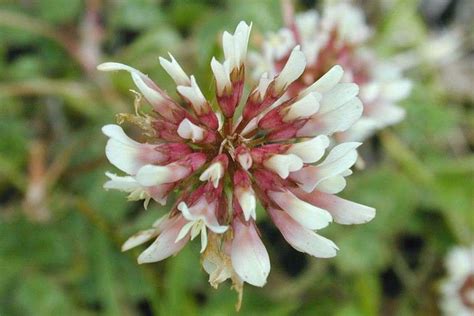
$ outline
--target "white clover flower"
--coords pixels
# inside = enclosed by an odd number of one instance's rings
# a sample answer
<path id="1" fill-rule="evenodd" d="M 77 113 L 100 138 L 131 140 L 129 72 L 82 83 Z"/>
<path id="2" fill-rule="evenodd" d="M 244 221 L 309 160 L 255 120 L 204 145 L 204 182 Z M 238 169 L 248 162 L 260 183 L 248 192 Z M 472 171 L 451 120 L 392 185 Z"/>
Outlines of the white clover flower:
<path id="1" fill-rule="evenodd" d="M 440 304 L 444 315 L 449 316 L 469 316 L 474 314 L 474 245 L 470 247 L 464 247 L 458 246 L 451 250 L 448 255 L 445 262 L 447 270 L 447 276 L 441 285 L 441 295 L 442 295 Z"/>
<path id="2" fill-rule="evenodd" d="M 176 254 L 190 241 L 200 236 L 203 268 L 209 273 L 209 281 L 214 287 L 230 278 L 240 294 L 244 282 L 257 286 L 265 285 L 270 271 L 270 259 L 259 233 L 256 221 L 258 200 L 266 210 L 287 241 L 296 249 L 317 257 L 331 257 L 336 255 L 337 245 L 315 232 L 334 222 L 345 224 L 357 224 L 367 222 L 375 216 L 375 209 L 334 196 L 345 187 L 344 177 L 348 176 L 357 156 L 356 149 L 361 143 L 344 143 L 334 147 L 326 156 L 331 134 L 348 129 L 362 115 L 362 106 L 357 96 L 359 89 L 354 83 L 341 83 L 344 72 L 340 66 L 336 66 L 300 93 L 291 98 L 286 97 L 293 83 L 297 82 L 305 71 L 306 57 L 299 47 L 294 47 L 278 75 L 264 74 L 245 100 L 242 95 L 245 77 L 245 61 L 251 25 L 240 22 L 234 34 L 224 33 L 223 43 L 225 59 L 222 63 L 213 58 L 211 64 L 216 86 L 215 104 L 205 98 L 194 76 L 188 75 L 170 54 L 171 61 L 161 58 L 159 62 L 176 83 L 181 102 L 173 100 L 143 73 L 124 64 L 106 63 L 99 66 L 99 70 L 125 70 L 130 72 L 135 83 L 154 111 L 148 115 L 130 115 L 132 121 L 144 128 L 148 144 L 130 139 L 118 125 L 106 125 L 102 130 L 107 137 L 106 155 L 110 162 L 127 175 L 119 176 L 108 173 L 110 179 L 104 187 L 128 192 L 131 200 L 144 199 L 147 204 L 151 199 L 163 204 L 172 191 L 177 192 L 177 201 L 170 211 L 151 228 L 131 237 L 123 246 L 123 251 L 155 239 L 138 257 L 139 263 L 156 262 Z M 241 113 L 235 110 L 239 104 L 244 104 Z"/>

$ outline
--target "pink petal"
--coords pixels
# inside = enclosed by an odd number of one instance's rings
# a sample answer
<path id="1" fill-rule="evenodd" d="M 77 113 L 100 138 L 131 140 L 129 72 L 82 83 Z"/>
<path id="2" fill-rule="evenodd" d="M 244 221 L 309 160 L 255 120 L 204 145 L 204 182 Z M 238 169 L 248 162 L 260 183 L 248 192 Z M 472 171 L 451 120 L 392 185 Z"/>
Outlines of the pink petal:
<path id="1" fill-rule="evenodd" d="M 185 237 L 177 242 L 175 242 L 179 233 L 181 229 L 187 222 L 182 216 L 178 216 L 173 220 L 170 221 L 168 225 L 164 228 L 162 232 L 158 237 L 146 250 L 142 252 L 138 258 L 138 264 L 147 263 L 160 261 L 178 253 L 186 244 L 189 240 L 189 235 Z"/>
<path id="2" fill-rule="evenodd" d="M 163 184 L 156 186 L 146 187 L 147 191 L 151 198 L 155 199 L 154 200 L 162 205 L 166 205 L 167 197 L 170 191 L 174 188 L 175 184 L 173 183 L 165 183 L 167 184 Z"/>
<path id="3" fill-rule="evenodd" d="M 311 204 L 324 209 L 331 213 L 335 222 L 348 225 L 353 224 L 360 224 L 368 222 L 374 218 L 376 212 L 374 208 L 346 200 L 334 195 L 316 191 L 310 193 L 306 193 L 301 190 L 294 190 L 295 195 Z"/>
<path id="4" fill-rule="evenodd" d="M 330 240 L 317 234 L 314 232 L 304 227 L 291 218 L 287 213 L 276 209 L 269 208 L 268 210 L 275 224 L 279 229 L 285 239 L 291 246 L 297 250 L 311 255 L 317 257 L 324 258 L 335 257 L 338 247 Z"/>
<path id="5" fill-rule="evenodd" d="M 270 261 L 269 256 L 264 245 L 260 239 L 257 233 L 254 222 L 252 220 L 249 225 L 245 225 L 237 218 L 233 221 L 234 235 L 231 250 L 231 259 L 233 267 L 240 278 L 244 281 L 255 286 L 261 287 L 265 285 L 270 269 Z"/>

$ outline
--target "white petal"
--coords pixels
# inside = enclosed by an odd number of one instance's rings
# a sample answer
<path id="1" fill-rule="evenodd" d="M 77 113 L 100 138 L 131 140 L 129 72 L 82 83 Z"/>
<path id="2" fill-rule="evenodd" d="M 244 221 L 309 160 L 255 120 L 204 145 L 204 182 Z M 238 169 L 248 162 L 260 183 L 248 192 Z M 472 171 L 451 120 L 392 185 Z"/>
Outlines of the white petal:
<path id="1" fill-rule="evenodd" d="M 359 87 L 354 83 L 339 83 L 332 89 L 328 92 L 324 94 L 322 99 L 320 102 L 321 106 L 319 114 L 323 114 L 329 112 L 350 101 L 356 97 L 359 91 Z"/>
<path id="2" fill-rule="evenodd" d="M 201 230 L 201 248 L 200 253 L 203 253 L 207 247 L 208 241 L 207 233 L 206 228 L 207 227 L 203 225 L 202 229 Z"/>
<path id="3" fill-rule="evenodd" d="M 291 145 L 287 152 L 288 153 L 294 154 L 301 158 L 304 163 L 313 163 L 319 160 L 324 154 L 326 149 L 329 145 L 330 142 L 328 137 L 324 135 L 320 135 L 309 140 L 297 143 Z"/>
<path id="4" fill-rule="evenodd" d="M 304 53 L 301 51 L 299 46 L 296 46 L 292 51 L 287 62 L 282 70 L 278 76 L 275 80 L 275 87 L 277 91 L 281 91 L 285 89 L 293 82 L 301 76 L 304 71 L 306 64 Z"/>
<path id="5" fill-rule="evenodd" d="M 318 93 L 314 92 L 307 95 L 289 106 L 288 111 L 283 118 L 284 123 L 292 120 L 305 118 L 309 117 L 319 111 L 320 105 L 319 101 L 320 101 L 322 96 Z"/>
<path id="6" fill-rule="evenodd" d="M 129 176 L 118 176 L 112 173 L 108 172 L 106 172 L 106 176 L 110 178 L 110 180 L 105 183 L 104 186 L 105 189 L 114 189 L 130 193 L 131 192 L 137 189 L 141 188 L 141 186 L 133 177 Z"/>
<path id="7" fill-rule="evenodd" d="M 195 223 L 191 226 L 191 240 L 194 240 L 200 233 L 205 226 L 202 222 L 198 221 L 197 222 L 193 222 Z"/>
<path id="8" fill-rule="evenodd" d="M 328 155 L 325 159 L 319 166 L 324 166 L 332 164 L 338 164 L 341 171 L 336 173 L 343 172 L 354 164 L 357 158 L 357 153 L 356 149 L 363 143 L 357 142 L 347 142 L 339 144 L 332 148 Z"/>
<path id="9" fill-rule="evenodd" d="M 273 78 L 269 78 L 269 76 L 267 72 L 265 72 L 261 75 L 257 88 L 257 90 L 259 94 L 261 100 L 263 99 L 266 93 L 268 87 L 273 80 Z"/>
<path id="10" fill-rule="evenodd" d="M 179 232 L 186 222 L 186 220 L 180 216 L 181 217 L 176 218 L 171 221 L 169 226 L 165 228 L 155 241 L 144 251 L 140 255 L 138 258 L 138 264 L 147 263 L 160 261 L 169 257 L 177 253 L 185 246 L 189 239 L 189 236 L 184 238 L 177 242 L 175 242 Z"/>
<path id="11" fill-rule="evenodd" d="M 322 41 L 316 40 L 318 41 L 312 40 L 311 41 L 303 42 L 302 45 L 302 50 L 305 55 L 307 62 L 308 60 L 308 65 L 306 66 L 312 66 L 314 65 L 319 61 L 313 57 L 317 56 L 322 47 Z"/>
<path id="12" fill-rule="evenodd" d="M 316 191 L 311 193 L 302 193 L 301 198 L 305 199 L 310 203 L 325 209 L 331 213 L 335 222 L 346 225 L 366 223 L 374 218 L 376 213 L 374 208 L 346 200 L 334 195 Z"/>
<path id="13" fill-rule="evenodd" d="M 206 222 L 206 227 L 207 227 L 212 231 L 217 234 L 221 234 L 225 233 L 228 229 L 228 226 L 226 225 L 220 225 L 212 223 L 210 223 Z"/>
<path id="14" fill-rule="evenodd" d="M 251 29 L 252 25 L 248 26 L 245 22 L 241 21 L 238 25 L 233 35 L 227 32 L 224 32 L 223 37 L 223 44 L 224 55 L 225 59 L 229 61 L 231 70 L 237 68 L 242 65 L 244 61 L 246 56 L 248 43 Z"/>
<path id="15" fill-rule="evenodd" d="M 199 217 L 204 222 L 205 226 L 215 233 L 218 234 L 222 234 L 228 230 L 228 226 L 226 225 L 220 225 L 217 219 L 216 214 L 216 203 L 215 201 L 209 204 L 205 203 L 205 205 L 208 205 L 204 208 L 205 209 L 200 211 L 202 215 L 197 217 Z M 193 207 L 191 208 L 194 208 L 194 204 Z"/>
<path id="16" fill-rule="evenodd" d="M 380 92 L 383 97 L 389 100 L 396 101 L 398 101 L 407 97 L 410 93 L 413 85 L 411 81 L 407 79 L 402 79 L 398 80 L 395 80 L 389 83 L 383 85 L 381 88 L 382 91 Z"/>
<path id="17" fill-rule="evenodd" d="M 175 179 L 177 175 L 169 167 L 165 166 L 146 165 L 138 170 L 137 177 L 137 181 L 142 185 L 146 186 L 159 185 L 165 183 L 171 183 L 176 181 Z"/>
<path id="18" fill-rule="evenodd" d="M 246 125 L 244 129 L 242 130 L 241 135 L 245 136 L 246 135 L 257 128 L 258 127 L 258 123 L 259 121 L 263 116 L 264 115 L 260 114 L 250 120 L 250 122 Z"/>
<path id="19" fill-rule="evenodd" d="M 222 43 L 224 54 L 225 60 L 228 60 L 230 64 L 230 67 L 234 67 L 235 63 L 236 55 L 233 38 L 233 35 L 226 31 L 224 31 L 223 34 Z"/>
<path id="20" fill-rule="evenodd" d="M 380 95 L 380 83 L 376 82 L 371 82 L 364 84 L 360 85 L 360 89 L 359 96 L 364 102 L 365 103 L 371 103 L 376 101 L 376 100 Z"/>
<path id="21" fill-rule="evenodd" d="M 166 72 L 170 75 L 177 85 L 181 85 L 185 86 L 190 85 L 190 79 L 179 64 L 171 54 L 169 52 L 169 56 L 171 60 L 172 61 L 169 61 L 161 57 L 159 57 L 160 63 Z"/>
<path id="22" fill-rule="evenodd" d="M 331 194 L 336 194 L 340 192 L 344 189 L 346 185 L 346 181 L 343 175 L 336 175 L 336 176 L 330 177 L 320 181 L 316 187 L 316 190 L 326 193 Z"/>
<path id="23" fill-rule="evenodd" d="M 147 100 L 153 105 L 158 104 L 164 101 L 165 99 L 162 94 L 158 91 L 152 88 L 146 81 L 151 81 L 146 75 L 142 73 L 138 70 L 129 66 L 120 63 L 108 62 L 99 65 L 96 69 L 103 71 L 107 71 L 124 70 L 130 72 L 130 73 L 135 84 Z"/>
<path id="24" fill-rule="evenodd" d="M 353 171 L 350 169 L 348 169 L 342 172 L 341 173 L 340 175 L 344 177 L 345 177 L 349 176 L 353 174 Z"/>
<path id="25" fill-rule="evenodd" d="M 204 137 L 204 129 L 194 124 L 186 118 L 179 125 L 177 131 L 178 135 L 183 138 L 192 140 L 194 142 L 201 141 Z"/>
<path id="26" fill-rule="evenodd" d="M 227 60 L 222 64 L 220 63 L 213 57 L 211 61 L 211 68 L 213 72 L 216 82 L 217 92 L 220 97 L 223 93 L 225 89 L 227 89 L 231 88 L 232 84 L 230 80 L 229 68 L 229 64 Z"/>
<path id="27" fill-rule="evenodd" d="M 212 164 L 200 175 L 199 180 L 202 181 L 206 181 L 210 180 L 215 188 L 217 188 L 219 183 L 219 181 L 224 175 L 224 169 L 221 162 L 216 162 Z"/>
<path id="28" fill-rule="evenodd" d="M 244 189 L 246 188 L 237 188 L 235 191 L 236 196 L 239 203 L 243 211 L 245 220 L 247 221 L 252 217 L 255 221 L 256 217 L 256 199 L 254 191 L 250 188 Z"/>
<path id="29" fill-rule="evenodd" d="M 121 170 L 129 174 L 135 174 L 137 171 L 143 164 L 138 158 L 141 144 L 128 137 L 120 126 L 110 124 L 112 125 L 107 125 L 102 128 L 103 133 L 109 137 L 106 147 L 106 155 L 109 161 L 115 166 Z"/>
<path id="30" fill-rule="evenodd" d="M 371 111 L 367 114 L 367 118 L 372 119 L 375 123 L 378 129 L 384 128 L 386 126 L 392 125 L 398 123 L 404 119 L 405 115 L 405 109 L 393 104 L 389 103 L 377 103 L 377 108 L 371 109 Z"/>
<path id="31" fill-rule="evenodd" d="M 239 51 L 239 63 L 242 64 L 245 60 L 245 59 L 247 52 L 248 44 L 252 27 L 252 23 L 251 22 L 249 26 L 243 21 L 241 21 L 236 28 L 234 35 L 236 42 L 236 47 L 238 47 Z"/>
<path id="32" fill-rule="evenodd" d="M 293 32 L 287 28 L 283 28 L 276 33 L 272 33 L 267 36 L 267 40 L 263 42 L 262 48 L 263 54 L 261 63 L 264 64 L 260 67 L 265 69 L 272 68 L 271 65 L 275 60 L 280 60 L 285 57 L 289 55 L 296 44 L 296 40 Z M 265 63 L 271 64 L 266 66 Z"/>
<path id="33" fill-rule="evenodd" d="M 127 251 L 128 250 L 144 243 L 156 236 L 159 232 L 157 229 L 153 228 L 154 229 L 150 229 L 138 232 L 129 238 L 127 240 L 122 246 L 121 250 L 123 251 Z"/>
<path id="34" fill-rule="evenodd" d="M 198 85 L 196 81 L 194 76 L 191 76 L 191 85 L 189 86 L 185 86 L 181 85 L 177 86 L 177 89 L 180 94 L 191 102 L 193 108 L 198 115 L 202 114 L 203 108 L 207 102 Z"/>
<path id="35" fill-rule="evenodd" d="M 238 155 L 237 158 L 239 162 L 239 163 L 244 170 L 249 170 L 252 165 L 253 161 L 252 160 L 251 154 L 247 152 L 245 152 L 243 153 Z"/>
<path id="36" fill-rule="evenodd" d="M 232 265 L 240 278 L 244 281 L 255 286 L 261 287 L 265 285 L 270 269 L 270 262 L 268 254 L 265 247 L 256 232 L 254 224 L 246 225 L 243 224 L 237 219 L 234 224 L 234 238 L 232 242 L 231 253 L 231 257 Z"/>
<path id="37" fill-rule="evenodd" d="M 301 189 L 306 192 L 312 192 L 320 181 L 321 181 L 318 172 L 318 167 L 312 165 L 308 165 L 300 170 L 291 174 L 290 179 L 296 182 Z"/>
<path id="38" fill-rule="evenodd" d="M 183 215 L 183 217 L 189 221 L 193 221 L 196 220 L 196 219 L 193 214 L 191 214 L 189 209 L 186 203 L 184 202 L 180 202 L 177 207 L 178 211 L 179 209 Z"/>
<path id="39" fill-rule="evenodd" d="M 141 144 L 135 141 L 126 135 L 121 126 L 114 124 L 109 124 L 102 127 L 102 132 L 107 136 L 123 143 L 128 144 L 131 146 L 136 146 L 141 145 Z"/>
<path id="40" fill-rule="evenodd" d="M 176 238 L 175 242 L 177 242 L 186 237 L 195 224 L 195 222 L 188 222 L 183 226 L 179 232 L 177 237 Z"/>
<path id="41" fill-rule="evenodd" d="M 307 41 L 312 40 L 315 38 L 317 30 L 318 30 L 319 16 L 316 10 L 309 10 L 302 13 L 297 14 L 294 21 L 297 29 L 302 39 Z"/>
<path id="42" fill-rule="evenodd" d="M 224 120 L 222 112 L 218 111 L 220 112 L 214 112 L 217 118 L 218 124 L 218 129 L 216 130 L 221 131 L 222 131 L 223 123 L 224 125 Z"/>
<path id="43" fill-rule="evenodd" d="M 290 172 L 294 172 L 300 170 L 303 166 L 303 161 L 297 156 L 293 154 L 288 154 L 284 155 L 280 154 L 276 154 L 267 159 L 263 163 L 266 168 L 275 172 L 282 178 L 285 179 L 287 178 Z"/>
<path id="44" fill-rule="evenodd" d="M 334 88 L 337 83 L 342 79 L 344 72 L 341 66 L 335 65 L 325 74 L 314 83 L 301 92 L 300 95 L 302 97 L 312 92 L 325 93 Z"/>
<path id="45" fill-rule="evenodd" d="M 356 149 L 362 144 L 357 142 L 349 142 L 347 143 L 342 143 L 334 147 L 330 152 L 323 162 L 317 166 L 318 168 L 319 175 L 322 179 L 326 179 L 333 176 L 340 175 L 349 174 L 351 173 L 347 173 L 349 168 L 356 162 L 358 155 Z"/>
<path id="46" fill-rule="evenodd" d="M 320 229 L 328 226 L 331 221 L 332 223 L 332 217 L 329 212 L 297 198 L 295 195 L 288 191 L 280 192 L 270 191 L 269 195 L 274 202 L 283 209 L 296 221 L 301 225 L 312 230 Z"/>
<path id="47" fill-rule="evenodd" d="M 158 91 L 150 87 L 144 80 L 143 76 L 147 77 L 144 75 L 140 75 L 136 73 L 132 73 L 132 78 L 135 84 L 139 89 L 148 102 L 153 105 L 157 105 L 165 101 L 167 101 L 166 100 L 162 94 Z"/>
<path id="48" fill-rule="evenodd" d="M 373 119 L 363 116 L 352 125 L 349 129 L 342 133 L 339 133 L 340 140 L 345 142 L 350 141 L 362 141 L 374 134 L 378 127 L 377 122 Z"/>
<path id="49" fill-rule="evenodd" d="M 338 247 L 330 240 L 321 236 L 310 230 L 302 226 L 288 215 L 288 214 L 279 210 L 269 208 L 269 211 L 275 224 L 279 229 L 285 239 L 292 247 L 301 252 L 303 252 L 319 258 L 325 258 L 334 257 L 337 253 Z"/>
<path id="50" fill-rule="evenodd" d="M 121 63 L 111 62 L 106 62 L 97 66 L 97 69 L 101 71 L 110 71 L 125 70 L 129 72 L 132 72 L 139 71 L 127 65 Z"/>
<path id="51" fill-rule="evenodd" d="M 328 112 L 322 113 L 317 113 L 298 131 L 297 136 L 300 137 L 309 137 L 322 134 L 325 135 L 331 135 L 336 132 L 342 132 L 347 130 L 359 120 L 363 112 L 363 106 L 361 102 L 358 98 L 353 98 L 353 99 L 338 107 Z"/>
<path id="52" fill-rule="evenodd" d="M 178 208 L 186 219 L 192 221 L 202 220 L 207 227 L 212 231 L 218 234 L 221 234 L 228 230 L 228 226 L 220 225 L 216 217 L 216 203 L 215 201 L 208 203 L 205 197 L 201 197 L 198 201 L 188 208 L 185 202 L 179 202 Z"/>
<path id="53" fill-rule="evenodd" d="M 466 278 L 474 273 L 474 264 L 473 266 L 474 258 L 474 246 L 472 245 L 469 247 L 465 247 L 457 246 L 453 247 L 448 254 L 446 260 L 446 267 L 451 278 L 462 280 Z"/>
<path id="54" fill-rule="evenodd" d="M 326 5 L 324 17 L 321 22 L 321 27 L 324 31 L 328 32 L 332 30 L 336 30 L 339 38 L 343 43 L 354 44 L 359 44 L 367 40 L 371 32 L 367 24 L 363 13 L 361 9 L 345 1 L 341 2 L 333 3 L 327 6 Z"/>
<path id="55" fill-rule="evenodd" d="M 291 174 L 291 179 L 297 182 L 302 189 L 307 192 L 311 192 L 323 181 L 329 178 L 340 175 L 347 171 L 356 161 L 358 156 L 356 149 L 362 143 L 351 142 L 353 143 L 343 143 L 334 147 L 324 161 L 320 164 L 316 166 L 308 166 L 298 171 Z"/>

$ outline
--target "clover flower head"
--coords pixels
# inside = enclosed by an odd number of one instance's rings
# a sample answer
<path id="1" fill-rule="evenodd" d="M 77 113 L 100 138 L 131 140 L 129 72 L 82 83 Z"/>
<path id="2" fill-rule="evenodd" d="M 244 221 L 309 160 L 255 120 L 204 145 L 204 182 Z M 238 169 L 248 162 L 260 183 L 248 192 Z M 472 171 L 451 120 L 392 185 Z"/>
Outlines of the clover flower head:
<path id="1" fill-rule="evenodd" d="M 321 77 L 335 64 L 340 64 L 345 70 L 342 82 L 355 82 L 360 88 L 360 98 L 364 105 L 362 118 L 353 125 L 349 131 L 338 131 L 336 138 L 340 141 L 361 141 L 370 136 L 378 130 L 401 121 L 405 115 L 405 110 L 396 104 L 408 96 L 412 85 L 410 81 L 404 78 L 402 72 L 403 68 L 395 63 L 379 59 L 373 51 L 367 46 L 367 42 L 373 32 L 365 22 L 363 12 L 355 6 L 345 1 L 326 5 L 321 16 L 314 10 L 307 11 L 296 15 L 290 24 L 275 33 L 270 33 L 263 42 L 261 52 L 252 52 L 249 56 L 254 67 L 253 78 L 258 79 L 261 71 L 265 71 L 272 75 L 277 75 L 282 69 L 289 57 L 293 46 L 300 45 L 301 49 L 307 60 L 307 65 L 301 77 L 290 86 L 287 92 L 290 97 L 294 97 Z"/>
<path id="2" fill-rule="evenodd" d="M 470 247 L 458 246 L 454 248 L 449 252 L 445 262 L 448 275 L 441 285 L 441 295 L 442 295 L 440 303 L 444 315 L 453 315 L 466 316 L 474 314 L 474 245 Z"/>
<path id="3" fill-rule="evenodd" d="M 176 193 L 176 201 L 168 213 L 153 224 L 152 228 L 138 233 L 127 240 L 123 246 L 124 251 L 154 239 L 139 257 L 139 263 L 156 262 L 176 254 L 190 241 L 200 235 L 202 263 L 212 286 L 216 287 L 227 279 L 231 279 L 235 288 L 241 293 L 244 282 L 257 286 L 265 285 L 270 269 L 270 259 L 257 228 L 259 218 L 258 205 L 262 206 L 291 246 L 312 256 L 326 258 L 335 256 L 338 248 L 332 241 L 317 233 L 332 222 L 343 224 L 365 223 L 374 217 L 375 209 L 336 196 L 346 185 L 345 177 L 351 174 L 350 168 L 356 162 L 358 142 L 341 143 L 328 151 L 331 134 L 348 129 L 362 115 L 362 105 L 357 96 L 359 90 L 357 84 L 340 82 L 344 73 L 340 66 L 335 66 L 301 92 L 288 98 L 287 92 L 305 71 L 306 59 L 299 46 L 293 48 L 279 74 L 274 76 L 264 72 L 247 97 L 243 93 L 246 70 L 247 48 L 252 25 L 240 22 L 233 34 L 225 32 L 223 36 L 224 61 L 212 58 L 210 65 L 215 79 L 215 101 L 205 98 L 195 77 L 186 73 L 171 54 L 169 60 L 160 57 L 160 64 L 175 82 L 180 100 L 174 100 L 147 76 L 134 68 L 118 63 L 103 63 L 97 68 L 104 71 L 123 70 L 128 71 L 141 94 L 152 107 L 151 114 L 122 115 L 121 118 L 141 126 L 146 143 L 140 143 L 128 137 L 119 125 L 105 125 L 102 132 L 109 138 L 106 147 L 106 155 L 110 162 L 127 175 L 106 174 L 110 179 L 105 185 L 105 189 L 116 189 L 127 192 L 130 200 L 144 200 L 146 206 L 151 199 L 165 206 L 171 192 Z"/>

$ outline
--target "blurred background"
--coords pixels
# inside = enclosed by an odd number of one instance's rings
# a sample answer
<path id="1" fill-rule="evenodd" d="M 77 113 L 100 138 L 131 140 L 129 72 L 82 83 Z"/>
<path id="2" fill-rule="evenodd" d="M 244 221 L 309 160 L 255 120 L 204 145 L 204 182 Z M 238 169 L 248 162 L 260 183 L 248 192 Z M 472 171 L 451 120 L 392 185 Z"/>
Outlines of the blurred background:
<path id="1" fill-rule="evenodd" d="M 283 26 L 280 1 L 170 0 L 103 1 L 99 0 L 0 0 L 0 315 L 229 315 L 235 313 L 236 295 L 225 282 L 217 291 L 209 286 L 206 273 L 200 267 L 198 242 L 190 243 L 178 256 L 156 264 L 138 265 L 135 260 L 141 249 L 121 254 L 120 245 L 129 235 L 147 227 L 165 211 L 155 204 L 145 212 L 140 202 L 127 202 L 123 193 L 103 190 L 104 172 L 112 169 L 104 155 L 105 138 L 100 131 L 102 125 L 114 122 L 116 113 L 133 111 L 132 81 L 127 73 L 99 74 L 94 67 L 102 61 L 117 61 L 132 65 L 148 74 L 166 90 L 174 91 L 173 82 L 159 66 L 158 57 L 172 52 L 187 72 L 195 74 L 203 90 L 213 84 L 209 64 L 212 55 L 221 56 L 219 40 L 223 30 L 233 30 L 239 20 L 254 21 L 251 48 L 257 48 L 266 31 L 275 31 Z M 414 62 L 406 74 L 414 83 L 413 93 L 401 104 L 408 112 L 403 122 L 376 135 L 362 146 L 366 167 L 349 178 L 343 197 L 377 208 L 377 217 L 369 224 L 351 227 L 332 225 L 324 231 L 341 248 L 338 256 L 331 259 L 316 259 L 293 250 L 270 223 L 261 222 L 263 240 L 270 252 L 272 268 L 268 284 L 263 288 L 245 287 L 241 315 L 439 315 L 439 285 L 445 276 L 444 259 L 453 245 L 473 243 L 474 213 L 474 110 L 474 2 L 470 0 L 372 0 L 359 2 L 375 32 L 370 45 L 382 56 L 409 58 Z M 322 1 L 301 0 L 294 3 L 298 11 L 321 7 Z"/>

